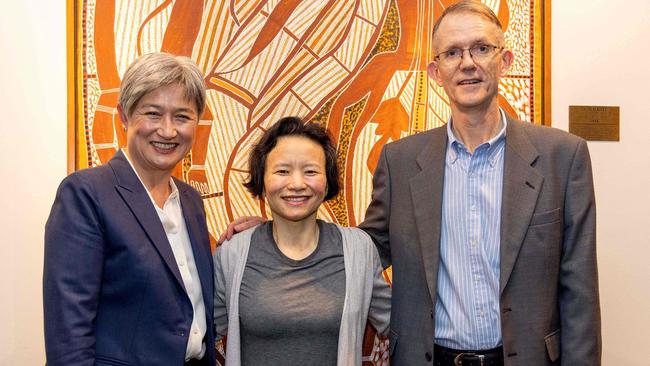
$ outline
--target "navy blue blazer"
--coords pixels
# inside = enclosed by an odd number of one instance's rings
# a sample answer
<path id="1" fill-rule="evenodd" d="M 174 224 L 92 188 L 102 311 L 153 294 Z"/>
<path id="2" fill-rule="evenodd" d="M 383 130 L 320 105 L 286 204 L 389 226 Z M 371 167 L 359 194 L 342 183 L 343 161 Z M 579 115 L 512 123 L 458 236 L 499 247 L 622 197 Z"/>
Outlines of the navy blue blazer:
<path id="1" fill-rule="evenodd" d="M 44 294 L 45 338 L 47 366 L 110 365 L 183 365 L 193 314 L 191 302 L 187 294 L 171 248 L 154 206 L 145 189 L 122 152 L 118 152 L 106 165 L 76 172 L 64 179 L 59 188 L 45 230 Z M 202 199 L 194 189 L 179 180 L 175 180 L 201 283 L 206 312 L 207 332 L 204 340 L 210 365 L 216 365 L 212 314 L 213 304 L 213 271 L 209 241 Z"/>

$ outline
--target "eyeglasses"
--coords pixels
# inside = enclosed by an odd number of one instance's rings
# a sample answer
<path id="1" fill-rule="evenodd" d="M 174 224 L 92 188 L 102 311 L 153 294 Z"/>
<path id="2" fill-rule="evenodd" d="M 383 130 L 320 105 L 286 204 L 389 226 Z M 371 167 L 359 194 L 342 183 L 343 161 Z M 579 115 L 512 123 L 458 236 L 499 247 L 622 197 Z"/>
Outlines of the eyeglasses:
<path id="1" fill-rule="evenodd" d="M 465 51 L 468 51 L 472 59 L 477 62 L 483 61 L 492 55 L 495 51 L 503 49 L 505 47 L 486 44 L 477 44 L 468 48 L 452 48 L 435 56 L 434 60 L 438 61 L 448 66 L 457 65 L 461 61 Z"/>

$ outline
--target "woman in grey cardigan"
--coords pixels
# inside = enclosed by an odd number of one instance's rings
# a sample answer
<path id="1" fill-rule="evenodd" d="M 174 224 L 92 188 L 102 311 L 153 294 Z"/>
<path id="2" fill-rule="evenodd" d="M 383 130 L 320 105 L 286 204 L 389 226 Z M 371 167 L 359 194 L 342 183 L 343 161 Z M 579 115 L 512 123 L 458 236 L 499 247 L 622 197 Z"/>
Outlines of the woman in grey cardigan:
<path id="1" fill-rule="evenodd" d="M 362 344 L 366 321 L 370 320 L 379 333 L 386 333 L 390 315 L 390 288 L 383 278 L 380 260 L 372 241 L 362 230 L 347 228 L 317 220 L 317 211 L 322 202 L 336 196 L 339 188 L 335 149 L 325 130 L 317 125 L 304 122 L 298 118 L 288 117 L 282 119 L 265 132 L 249 156 L 250 179 L 245 185 L 252 195 L 265 201 L 274 219 L 238 234 L 218 248 L 214 255 L 215 271 L 215 326 L 218 337 L 227 336 L 226 366 L 251 365 L 318 365 L 360 366 L 362 362 Z"/>

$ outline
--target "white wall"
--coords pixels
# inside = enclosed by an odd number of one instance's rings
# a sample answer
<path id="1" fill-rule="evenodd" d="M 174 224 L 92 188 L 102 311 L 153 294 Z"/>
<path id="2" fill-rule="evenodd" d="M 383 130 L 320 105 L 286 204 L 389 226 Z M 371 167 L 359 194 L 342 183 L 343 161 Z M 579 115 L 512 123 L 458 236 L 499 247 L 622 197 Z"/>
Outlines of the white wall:
<path id="1" fill-rule="evenodd" d="M 598 211 L 599 256 L 604 347 L 604 365 L 640 366 L 647 364 L 645 354 L 650 336 L 650 261 L 650 184 L 650 152 L 644 141 L 650 141 L 650 102 L 646 101 L 650 84 L 649 62 L 650 4 L 647 0 L 621 0 L 617 2 L 592 0 L 554 1 L 553 6 L 553 50 L 552 97 L 554 126 L 568 129 L 568 105 L 619 105 L 621 109 L 621 143 L 590 143 L 595 176 Z M 0 337 L 0 365 L 42 365 L 44 361 L 41 286 L 43 251 L 42 245 L 43 227 L 58 183 L 66 175 L 66 117 L 65 1 L 38 0 L 28 2 L 4 1 L 0 15 L 0 101 L 3 113 L 0 123 L 1 166 L 4 178 L 0 187 L 0 240 L 0 324 L 4 325 Z"/>
<path id="2" fill-rule="evenodd" d="M 43 227 L 59 181 L 66 175 L 66 88 L 65 1 L 40 0 L 36 1 L 2 1 L 0 16 L 0 147 L 0 165 L 3 177 L 0 189 L 0 322 L 3 328 L 0 334 L 0 365 L 42 365 L 44 361 L 41 284 L 43 256 Z"/>
<path id="3" fill-rule="evenodd" d="M 650 361 L 643 355 L 647 354 L 650 336 L 650 106 L 648 99 L 650 83 L 650 2 L 646 0 L 581 0 L 561 1 L 552 2 L 552 106 L 555 126 L 568 130 L 568 105 L 609 105 L 620 106 L 621 114 L 620 142 L 590 142 L 598 209 L 598 250 L 603 330 L 603 365 L 649 365 Z"/>

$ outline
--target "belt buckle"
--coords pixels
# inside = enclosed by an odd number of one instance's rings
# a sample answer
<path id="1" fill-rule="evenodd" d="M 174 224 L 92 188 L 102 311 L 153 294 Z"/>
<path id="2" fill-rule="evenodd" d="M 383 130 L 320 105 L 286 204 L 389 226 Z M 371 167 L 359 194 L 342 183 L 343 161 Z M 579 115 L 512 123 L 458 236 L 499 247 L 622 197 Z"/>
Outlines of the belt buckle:
<path id="1" fill-rule="evenodd" d="M 485 366 L 485 355 L 478 355 L 474 353 L 459 353 L 454 359 L 453 361 L 455 366 L 462 366 L 462 360 L 465 356 L 469 356 L 471 357 L 473 356 L 478 358 L 480 363 L 480 366 Z"/>

